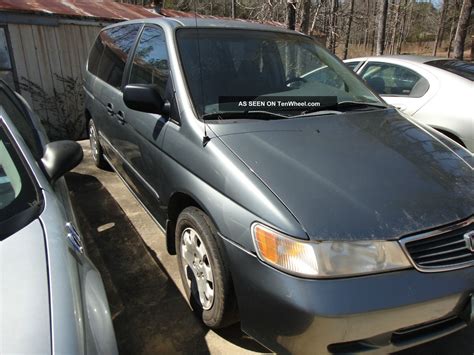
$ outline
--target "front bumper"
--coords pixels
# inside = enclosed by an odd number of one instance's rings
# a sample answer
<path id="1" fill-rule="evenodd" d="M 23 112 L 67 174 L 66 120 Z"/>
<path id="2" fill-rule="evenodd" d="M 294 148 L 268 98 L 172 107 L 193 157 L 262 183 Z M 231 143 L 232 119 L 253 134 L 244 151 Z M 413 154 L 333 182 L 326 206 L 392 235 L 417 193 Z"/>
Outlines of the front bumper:
<path id="1" fill-rule="evenodd" d="M 311 354 L 364 352 L 387 353 L 411 347 L 443 336 L 466 327 L 474 319 L 474 267 L 439 273 L 422 273 L 413 269 L 367 276 L 327 280 L 313 280 L 300 278 L 285 274 L 263 263 L 254 255 L 241 249 L 228 241 L 224 241 L 230 265 L 239 307 L 242 329 L 268 348 L 279 353 Z"/>

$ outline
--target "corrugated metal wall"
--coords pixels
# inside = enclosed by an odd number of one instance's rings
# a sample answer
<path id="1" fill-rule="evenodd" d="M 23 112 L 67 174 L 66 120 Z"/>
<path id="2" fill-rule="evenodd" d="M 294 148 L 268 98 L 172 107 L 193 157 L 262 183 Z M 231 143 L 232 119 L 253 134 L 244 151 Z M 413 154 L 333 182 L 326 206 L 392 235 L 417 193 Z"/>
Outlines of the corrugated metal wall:
<path id="1" fill-rule="evenodd" d="M 100 24 L 94 25 L 89 22 L 85 25 L 70 23 L 60 23 L 56 26 L 21 24 L 8 24 L 8 30 L 10 37 L 12 53 L 18 81 L 22 83 L 27 79 L 43 88 L 48 95 L 53 95 L 55 89 L 59 94 L 65 91 L 65 85 L 57 76 L 64 78 L 76 78 L 82 83 L 84 72 L 89 50 L 94 40 L 101 28 Z M 57 114 L 51 114 L 38 99 L 34 100 L 27 90 L 22 89 L 21 93 L 43 120 L 54 124 Z M 56 138 L 80 138 L 78 137 L 52 137 Z"/>

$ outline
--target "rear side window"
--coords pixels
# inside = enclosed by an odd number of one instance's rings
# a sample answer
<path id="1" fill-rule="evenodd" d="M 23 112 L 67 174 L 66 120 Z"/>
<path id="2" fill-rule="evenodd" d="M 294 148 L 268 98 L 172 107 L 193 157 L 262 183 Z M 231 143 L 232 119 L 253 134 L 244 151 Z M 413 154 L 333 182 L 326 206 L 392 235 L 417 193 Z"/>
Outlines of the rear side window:
<path id="1" fill-rule="evenodd" d="M 91 49 L 88 61 L 88 68 L 87 68 L 89 72 L 95 75 L 97 75 L 98 70 L 101 57 L 103 52 L 104 46 L 101 39 L 99 35 L 94 43 L 93 47 Z"/>
<path id="2" fill-rule="evenodd" d="M 373 62 L 367 64 L 363 69 L 361 73 L 362 77 L 372 89 L 381 95 L 394 96 L 402 96 L 418 98 L 423 96 L 429 90 L 429 83 L 425 78 L 412 70 L 402 66 L 389 63 L 383 63 Z"/>
<path id="3" fill-rule="evenodd" d="M 471 81 L 474 81 L 474 63 L 467 62 L 458 60 L 437 60 L 431 61 L 425 63 L 425 64 L 441 69 L 445 70 L 460 76 Z"/>
<path id="4" fill-rule="evenodd" d="M 358 65 L 362 62 L 358 61 L 355 61 L 351 62 L 346 62 L 345 65 L 349 68 L 354 71 Z"/>
<path id="5" fill-rule="evenodd" d="M 97 74 L 98 77 L 112 86 L 120 89 L 125 66 L 129 53 L 135 42 L 136 38 L 141 26 L 140 24 L 133 24 L 129 25 L 115 27 L 102 31 L 99 36 L 99 40 L 101 41 L 104 48 L 100 61 Z"/>
<path id="6" fill-rule="evenodd" d="M 169 67 L 168 54 L 166 46 L 165 35 L 162 29 L 156 26 L 147 26 L 142 33 L 133 60 L 129 83 L 132 84 L 154 84 L 163 98 L 169 74 Z"/>

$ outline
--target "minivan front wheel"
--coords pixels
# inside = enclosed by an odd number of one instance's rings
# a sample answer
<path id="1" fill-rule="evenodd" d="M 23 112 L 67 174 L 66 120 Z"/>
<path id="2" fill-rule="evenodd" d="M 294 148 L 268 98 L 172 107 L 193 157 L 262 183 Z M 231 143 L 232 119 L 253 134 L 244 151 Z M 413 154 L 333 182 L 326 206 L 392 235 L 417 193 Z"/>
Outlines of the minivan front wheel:
<path id="1" fill-rule="evenodd" d="M 188 207 L 179 215 L 176 227 L 176 247 L 181 278 L 186 295 L 194 311 L 208 327 L 216 329 L 224 327 L 234 323 L 237 319 L 236 302 L 230 273 L 224 261 L 223 251 L 217 241 L 217 234 L 216 229 L 209 217 L 201 210 L 195 207 Z"/>
<path id="2" fill-rule="evenodd" d="M 91 152 L 95 165 L 99 168 L 108 170 L 109 166 L 103 155 L 103 151 L 98 138 L 98 133 L 95 125 L 93 119 L 89 119 L 88 129 Z"/>

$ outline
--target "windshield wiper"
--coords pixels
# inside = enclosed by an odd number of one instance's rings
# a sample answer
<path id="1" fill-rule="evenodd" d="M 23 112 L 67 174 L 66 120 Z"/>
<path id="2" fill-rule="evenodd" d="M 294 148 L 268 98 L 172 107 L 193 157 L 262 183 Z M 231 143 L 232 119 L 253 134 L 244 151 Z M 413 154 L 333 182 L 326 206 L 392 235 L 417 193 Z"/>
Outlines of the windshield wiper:
<path id="1" fill-rule="evenodd" d="M 202 117 L 203 120 L 210 120 L 214 119 L 221 120 L 232 118 L 251 119 L 285 119 L 289 118 L 288 116 L 268 111 L 252 110 L 247 111 L 223 111 L 204 114 Z"/>
<path id="2" fill-rule="evenodd" d="M 354 101 L 342 101 L 332 105 L 317 107 L 307 110 L 303 114 L 296 116 L 292 117 L 300 117 L 321 111 L 337 110 L 354 108 L 355 109 L 363 107 L 388 108 L 389 107 L 381 103 L 373 103 Z"/>

